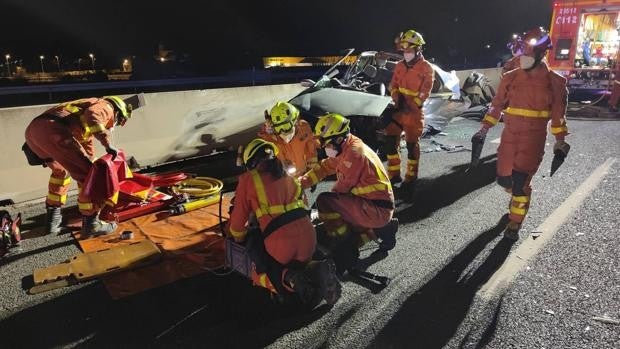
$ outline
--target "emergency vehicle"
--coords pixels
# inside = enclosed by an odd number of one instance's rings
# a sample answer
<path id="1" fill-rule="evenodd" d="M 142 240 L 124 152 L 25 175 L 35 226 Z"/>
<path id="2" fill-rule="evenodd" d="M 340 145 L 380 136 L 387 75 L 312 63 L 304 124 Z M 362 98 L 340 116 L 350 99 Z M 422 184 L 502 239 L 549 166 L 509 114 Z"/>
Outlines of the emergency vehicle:
<path id="1" fill-rule="evenodd" d="M 568 78 L 568 85 L 571 90 L 580 89 L 589 89 L 594 90 L 609 89 L 613 80 L 613 73 L 618 59 L 619 39 L 618 30 L 620 26 L 620 0 L 559 0 L 554 2 L 550 32 L 553 48 L 548 54 L 548 60 L 550 68 Z"/>

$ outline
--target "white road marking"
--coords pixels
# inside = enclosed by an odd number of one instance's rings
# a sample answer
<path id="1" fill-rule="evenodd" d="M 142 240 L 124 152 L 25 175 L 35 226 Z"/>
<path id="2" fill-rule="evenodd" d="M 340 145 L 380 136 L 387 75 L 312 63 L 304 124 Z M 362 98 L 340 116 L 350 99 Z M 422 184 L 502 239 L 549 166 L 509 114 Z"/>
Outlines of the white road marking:
<path id="1" fill-rule="evenodd" d="M 611 167 L 615 162 L 617 158 L 608 158 L 603 164 L 593 171 L 591 175 L 554 211 L 549 215 L 545 221 L 533 231 L 542 232 L 536 240 L 528 238 L 515 250 L 511 254 L 500 268 L 482 287 L 478 292 L 478 295 L 487 300 L 492 298 L 507 288 L 517 275 L 528 263 L 545 245 L 555 234 L 562 225 L 576 210 L 581 204 L 598 185 L 608 172 Z"/>
<path id="2" fill-rule="evenodd" d="M 501 137 L 496 139 L 495 139 L 490 142 L 491 143 L 495 144 L 499 144 L 501 141 Z"/>

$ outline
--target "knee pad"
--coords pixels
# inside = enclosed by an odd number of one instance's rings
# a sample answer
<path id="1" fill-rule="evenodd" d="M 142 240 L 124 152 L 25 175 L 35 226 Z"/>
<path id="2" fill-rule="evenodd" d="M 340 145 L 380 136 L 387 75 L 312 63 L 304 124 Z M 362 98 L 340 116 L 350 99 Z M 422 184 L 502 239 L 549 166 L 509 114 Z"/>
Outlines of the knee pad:
<path id="1" fill-rule="evenodd" d="M 397 152 L 397 136 L 385 136 L 384 151 L 387 154 L 396 154 Z"/>
<path id="2" fill-rule="evenodd" d="M 498 176 L 497 179 L 497 184 L 504 188 L 508 189 L 512 189 L 513 185 L 511 176 Z"/>
<path id="3" fill-rule="evenodd" d="M 407 145 L 408 155 L 408 159 L 413 160 L 417 160 L 416 155 L 416 151 L 419 146 L 419 143 L 417 142 L 407 142 L 406 147 Z"/>
<path id="4" fill-rule="evenodd" d="M 526 195 L 524 191 L 525 184 L 528 177 L 527 173 L 518 172 L 513 170 L 512 174 L 513 190 L 512 188 L 513 195 L 519 196 Z"/>

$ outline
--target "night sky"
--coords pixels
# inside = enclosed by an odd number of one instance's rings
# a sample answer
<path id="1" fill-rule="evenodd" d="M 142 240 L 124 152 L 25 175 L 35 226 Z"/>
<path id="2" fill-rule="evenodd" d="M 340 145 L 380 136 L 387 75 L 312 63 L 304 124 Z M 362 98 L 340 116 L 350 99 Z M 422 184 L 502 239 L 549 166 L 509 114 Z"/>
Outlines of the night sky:
<path id="1" fill-rule="evenodd" d="M 521 32 L 538 25 L 549 27 L 552 5 L 552 0 L 397 0 L 385 1 L 325 0 L 224 1 L 202 0 L 149 1 L 113 0 L 100 1 L 84 0 L 2 0 L 2 18 L 0 22 L 0 53 L 19 56 L 30 69 L 37 70 L 40 55 L 50 56 L 61 55 L 64 63 L 94 53 L 100 66 L 119 66 L 122 58 L 129 56 L 152 60 L 160 43 L 175 51 L 178 57 L 187 57 L 188 63 L 196 67 L 217 65 L 225 69 L 247 68 L 260 65 L 260 57 L 272 55 L 335 55 L 345 48 L 391 50 L 396 33 L 412 28 L 422 33 L 427 41 L 425 54 L 448 68 L 460 64 L 488 65 L 509 53 L 505 46 L 513 32 Z"/>

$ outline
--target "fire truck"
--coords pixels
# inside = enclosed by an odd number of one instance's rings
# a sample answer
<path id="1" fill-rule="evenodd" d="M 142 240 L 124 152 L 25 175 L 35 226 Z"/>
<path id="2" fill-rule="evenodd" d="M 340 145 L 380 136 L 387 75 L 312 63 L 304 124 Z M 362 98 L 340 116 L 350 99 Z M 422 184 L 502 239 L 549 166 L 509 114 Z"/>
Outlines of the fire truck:
<path id="1" fill-rule="evenodd" d="M 619 48 L 620 10 L 620 0 L 558 0 L 554 2 L 550 33 L 553 47 L 547 56 L 551 69 L 567 77 L 570 90 L 607 90 L 611 88 L 618 59 Z"/>

